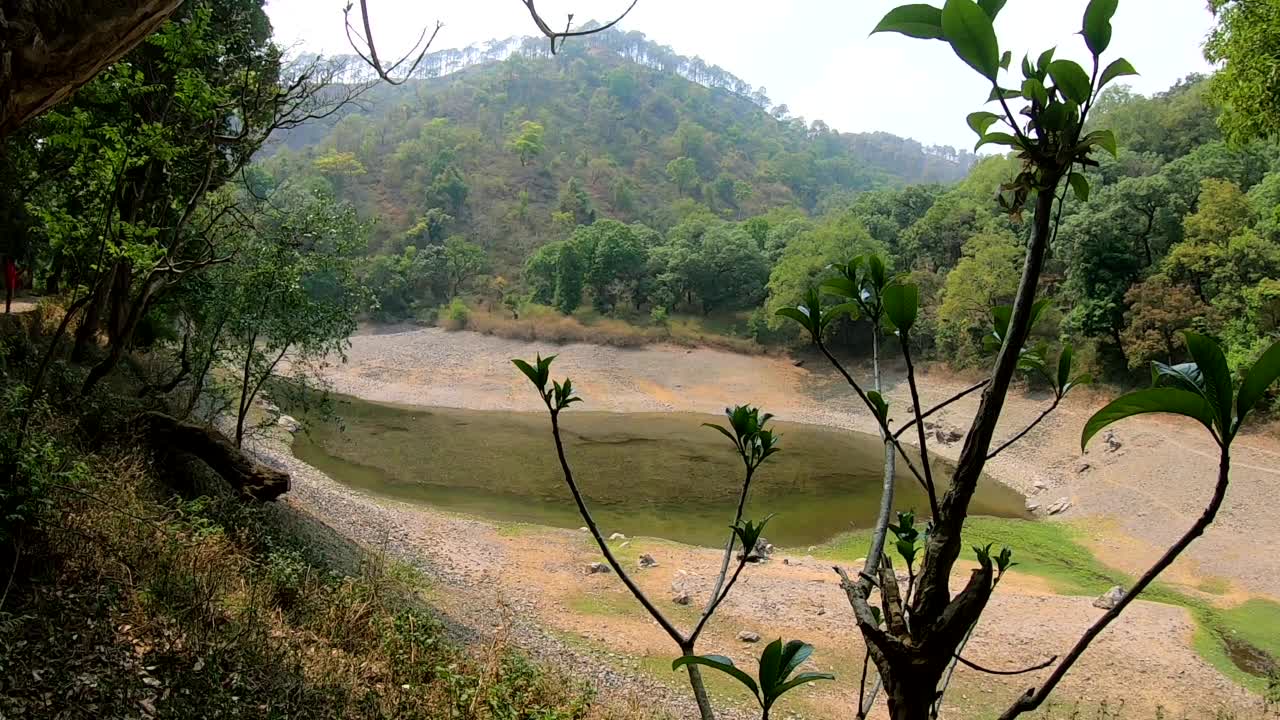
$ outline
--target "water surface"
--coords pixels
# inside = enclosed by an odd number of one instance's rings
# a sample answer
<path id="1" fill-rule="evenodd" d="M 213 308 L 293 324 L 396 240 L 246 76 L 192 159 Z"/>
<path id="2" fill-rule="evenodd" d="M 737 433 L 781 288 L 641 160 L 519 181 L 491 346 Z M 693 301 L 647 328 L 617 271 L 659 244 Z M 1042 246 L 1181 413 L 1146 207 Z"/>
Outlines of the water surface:
<path id="1" fill-rule="evenodd" d="M 391 406 L 338 395 L 337 408 L 342 424 L 319 424 L 295 439 L 294 454 L 341 483 L 380 495 L 492 519 L 573 528 L 583 525 L 559 469 L 547 414 Z M 560 418 L 569 463 L 598 523 L 606 533 L 655 536 L 692 544 L 722 544 L 741 489 L 742 465 L 729 440 L 701 423 L 725 423 L 724 417 L 682 413 L 612 413 L 568 410 Z M 838 534 L 874 523 L 880 495 L 883 447 L 876 436 L 797 423 L 775 422 L 782 450 L 764 463 L 753 483 L 747 514 L 752 519 L 776 512 L 765 534 L 775 544 L 794 547 L 820 543 Z M 971 514 L 1026 518 L 1023 496 L 1005 486 L 984 478 L 971 507 Z M 913 477 L 904 470 L 898 476 L 896 498 L 899 509 L 927 510 L 927 500 Z M 934 472 L 944 478 L 951 465 L 935 459 Z"/>

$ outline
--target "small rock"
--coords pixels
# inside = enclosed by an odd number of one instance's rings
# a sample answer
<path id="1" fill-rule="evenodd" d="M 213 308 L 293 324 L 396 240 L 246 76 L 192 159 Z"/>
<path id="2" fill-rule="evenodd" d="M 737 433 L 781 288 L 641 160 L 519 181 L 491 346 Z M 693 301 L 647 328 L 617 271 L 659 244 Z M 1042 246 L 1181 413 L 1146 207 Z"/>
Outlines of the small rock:
<path id="1" fill-rule="evenodd" d="M 756 643 L 760 641 L 760 634 L 750 631 L 743 631 L 737 634 L 737 640 L 746 643 Z"/>
<path id="2" fill-rule="evenodd" d="M 964 437 L 963 433 L 957 430 L 939 427 L 934 430 L 935 439 L 940 443 L 944 445 L 950 445 L 960 441 Z"/>
<path id="3" fill-rule="evenodd" d="M 1055 515 L 1065 511 L 1071 507 L 1072 503 L 1070 499 L 1064 496 L 1053 503 L 1046 508 L 1046 512 L 1050 515 Z"/>
<path id="4" fill-rule="evenodd" d="M 1047 484 L 1043 480 L 1038 480 L 1033 483 L 1033 488 L 1038 492 L 1047 490 L 1048 488 Z"/>
<path id="5" fill-rule="evenodd" d="M 689 605 L 691 602 L 691 597 L 689 593 L 685 591 L 679 591 L 671 598 L 673 603 L 680 605 Z"/>
<path id="6" fill-rule="evenodd" d="M 291 433 L 296 433 L 301 430 L 301 425 L 296 419 L 288 415 L 281 415 L 276 422 L 278 426 L 283 427 Z"/>
<path id="7" fill-rule="evenodd" d="M 1104 441 L 1106 444 L 1107 451 L 1114 452 L 1118 450 L 1122 447 L 1122 443 L 1118 439 L 1113 430 L 1108 430 L 1104 435 Z"/>
<path id="8" fill-rule="evenodd" d="M 1027 511 L 1033 513 L 1039 509 L 1040 504 L 1030 500 L 1028 500 L 1025 506 Z"/>
<path id="9" fill-rule="evenodd" d="M 817 616 L 822 616 L 826 614 L 827 610 L 824 608 L 819 607 L 816 612 Z"/>
<path id="10" fill-rule="evenodd" d="M 619 547 L 621 548 L 625 548 L 630 546 L 630 542 L 629 541 L 625 541 L 621 543 Z"/>
<path id="11" fill-rule="evenodd" d="M 626 540 L 628 538 L 624 534 L 617 532 L 610 535 L 609 540 L 614 541 L 622 540 Z"/>
<path id="12" fill-rule="evenodd" d="M 581 532 L 589 532 L 589 528 L 585 526 L 583 526 L 579 528 L 580 533 Z"/>
<path id="13" fill-rule="evenodd" d="M 592 562 L 587 567 L 587 574 L 607 574 L 611 572 L 611 568 L 606 563 L 598 562 Z"/>
<path id="14" fill-rule="evenodd" d="M 803 367 L 805 363 L 805 359 L 799 359 L 792 362 L 793 366 L 798 367 Z"/>
<path id="15" fill-rule="evenodd" d="M 811 553 L 815 552 L 818 549 L 816 545 L 812 545 L 807 547 L 807 552 Z"/>
<path id="16" fill-rule="evenodd" d="M 1120 586 L 1114 586 L 1093 602 L 1093 606 L 1099 608 L 1106 610 L 1112 609 L 1126 596 L 1126 591 Z"/>
<path id="17" fill-rule="evenodd" d="M 1087 462 L 1081 462 L 1076 466 L 1075 471 L 1077 473 L 1083 473 L 1087 471 L 1091 468 L 1091 464 Z"/>
<path id="18" fill-rule="evenodd" d="M 652 555 L 647 553 L 644 553 L 639 556 L 639 566 L 642 568 L 652 568 L 658 566 L 658 562 L 654 559 Z"/>

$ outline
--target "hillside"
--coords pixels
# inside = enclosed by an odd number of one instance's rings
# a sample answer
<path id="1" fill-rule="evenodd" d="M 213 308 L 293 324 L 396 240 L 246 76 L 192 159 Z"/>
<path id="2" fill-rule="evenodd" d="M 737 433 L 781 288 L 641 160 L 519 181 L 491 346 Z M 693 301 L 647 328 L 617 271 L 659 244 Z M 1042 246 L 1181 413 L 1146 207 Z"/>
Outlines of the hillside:
<path id="1" fill-rule="evenodd" d="M 641 223 L 665 232 L 698 202 L 727 219 L 740 219 L 778 207 L 798 206 L 811 211 L 857 191 L 922 182 L 951 182 L 964 176 L 974 157 L 950 148 L 930 148 L 886 133 L 848 134 L 835 132 L 821 122 L 788 117 L 784 106 L 769 111 L 766 93 L 701 60 L 681 57 L 637 34 L 613 31 L 571 43 L 553 58 L 542 40 L 514 39 L 489 43 L 483 49 L 449 50 L 429 55 L 414 78 L 402 86 L 374 88 L 361 107 L 332 123 L 307 125 L 282 139 L 283 146 L 267 164 L 276 173 L 322 176 L 366 217 L 376 219 L 374 250 L 397 252 L 408 229 L 416 236 L 462 235 L 491 251 L 498 267 L 517 267 L 532 250 L 596 216 Z M 568 212 L 575 216 L 558 224 L 552 212 Z"/>

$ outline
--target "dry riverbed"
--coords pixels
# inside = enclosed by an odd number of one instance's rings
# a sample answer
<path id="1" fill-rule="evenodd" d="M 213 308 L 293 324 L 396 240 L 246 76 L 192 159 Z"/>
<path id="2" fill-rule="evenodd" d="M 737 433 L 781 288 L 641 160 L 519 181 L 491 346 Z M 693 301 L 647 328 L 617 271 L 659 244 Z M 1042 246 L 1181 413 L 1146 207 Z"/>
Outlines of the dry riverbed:
<path id="1" fill-rule="evenodd" d="M 635 605 L 613 575 L 583 573 L 599 555 L 583 532 L 486 522 L 356 493 L 292 457 L 283 443 L 268 443 L 263 451 L 295 473 L 289 502 L 369 546 L 381 547 L 424 570 L 433 586 L 433 601 L 461 622 L 484 632 L 505 621 L 522 645 L 559 663 L 567 650 L 570 667 L 592 679 L 613 701 L 665 705 L 678 717 L 688 716 L 685 684 L 668 669 L 674 646 Z M 537 411 L 539 400 L 508 359 L 557 352 L 556 377 L 571 376 L 590 410 L 719 412 L 724 406 L 748 401 L 787 420 L 872 431 L 871 419 L 815 359 L 798 368 L 790 360 L 670 347 L 623 350 L 586 345 L 546 346 L 467 333 L 419 329 L 356 336 L 347 362 L 323 370 L 336 391 L 370 400 L 414 405 Z M 1152 560 L 1159 548 L 1189 525 L 1207 498 L 1215 464 L 1213 443 L 1193 426 L 1159 418 L 1133 419 L 1117 427 L 1115 450 L 1098 441 L 1083 457 L 1078 450 L 1079 428 L 1104 397 L 1083 392 L 989 466 L 992 476 L 1026 493 L 1042 510 L 1065 499 L 1070 507 L 1050 519 L 1088 529 L 1087 544 L 1107 563 L 1131 573 Z M 815 667 L 836 672 L 841 680 L 803 691 L 787 705 L 803 718 L 848 716 L 864 651 L 830 565 L 805 548 L 783 548 L 773 562 L 751 568 L 710 627 L 699 650 L 743 658 L 759 651 L 735 639 L 744 630 L 772 637 L 801 637 L 816 645 Z M 1225 706 L 1256 715 L 1259 701 L 1212 668 L 1192 648 L 1194 624 L 1186 609 L 1140 601 L 1097 642 L 1060 688 L 1060 700 L 1090 706 L 1123 701 L 1133 717 L 1152 717 L 1157 707 L 1193 718 Z M 1270 503 L 1280 485 L 1280 445 L 1272 434 L 1243 437 L 1235 457 L 1232 492 L 1214 528 L 1169 578 L 1189 592 L 1213 585 L 1215 602 L 1238 602 L 1252 596 L 1280 597 L 1280 558 L 1256 550 L 1280 540 L 1280 511 Z M 966 655 L 981 664 L 1003 668 L 1033 664 L 1061 651 L 1100 614 L 1089 597 L 1057 596 L 1043 579 L 1014 571 L 1002 585 Z M 614 543 L 633 568 L 640 553 L 652 553 L 659 565 L 636 574 L 674 618 L 690 625 L 714 578 L 718 552 L 640 537 Z M 987 717 L 1001 709 L 1035 677 L 994 679 L 961 668 L 948 704 L 952 717 Z M 997 436 L 1014 433 L 1041 412 L 1043 399 L 1014 392 Z M 966 386 L 966 379 L 934 371 L 923 378 L 926 403 L 940 401 Z M 976 405 L 976 394 L 939 413 L 942 429 L 963 429 Z M 693 604 L 680 607 L 670 602 L 673 586 L 689 591 Z M 906 384 L 894 382 L 888 394 L 894 406 L 903 407 Z M 725 699 L 742 697 L 738 689 L 716 682 L 712 692 Z M 955 456 L 960 443 L 933 446 L 943 455 Z"/>

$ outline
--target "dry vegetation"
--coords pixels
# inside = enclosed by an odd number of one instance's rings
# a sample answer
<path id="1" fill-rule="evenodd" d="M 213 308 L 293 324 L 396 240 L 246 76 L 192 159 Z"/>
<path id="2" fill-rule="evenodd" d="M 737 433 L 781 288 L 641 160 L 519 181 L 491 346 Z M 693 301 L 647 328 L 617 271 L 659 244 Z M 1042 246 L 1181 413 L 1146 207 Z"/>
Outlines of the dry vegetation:
<path id="1" fill-rule="evenodd" d="M 518 320 L 505 312 L 495 312 L 480 308 L 470 308 L 464 313 L 452 313 L 448 307 L 440 314 L 439 325 L 450 330 L 466 329 L 494 336 L 527 341 L 547 341 L 555 344 L 588 343 L 624 348 L 631 348 L 663 343 L 693 348 L 711 348 L 747 354 L 761 353 L 764 349 L 753 340 L 729 335 L 720 330 L 709 327 L 706 322 L 692 316 L 673 316 L 662 321 L 643 325 L 623 319 L 591 315 L 583 317 L 562 314 L 551 308 L 529 303 L 521 311 Z"/>
<path id="2" fill-rule="evenodd" d="M 5 513 L 0 600 L 0 717 L 67 718 L 138 717 L 473 718 L 562 720 L 613 717 L 611 710 L 594 707 L 589 689 L 537 666 L 509 648 L 502 636 L 475 647 L 464 646 L 426 607 L 422 577 L 371 552 L 353 549 L 323 557 L 300 529 L 302 519 L 283 506 L 245 503 L 219 488 L 220 479 L 196 466 L 155 462 L 120 431 L 138 401 L 104 391 L 76 406 L 40 403 L 20 460 L 19 484 L 0 488 Z M 0 438 L 10 450 L 22 381 L 42 355 L 28 337 L 9 328 L 0 338 L 0 385 L 4 399 Z M 62 397 L 57 386 L 76 383 L 77 373 L 55 362 L 50 397 Z M 179 496 L 171 489 L 177 473 L 202 492 Z"/>

